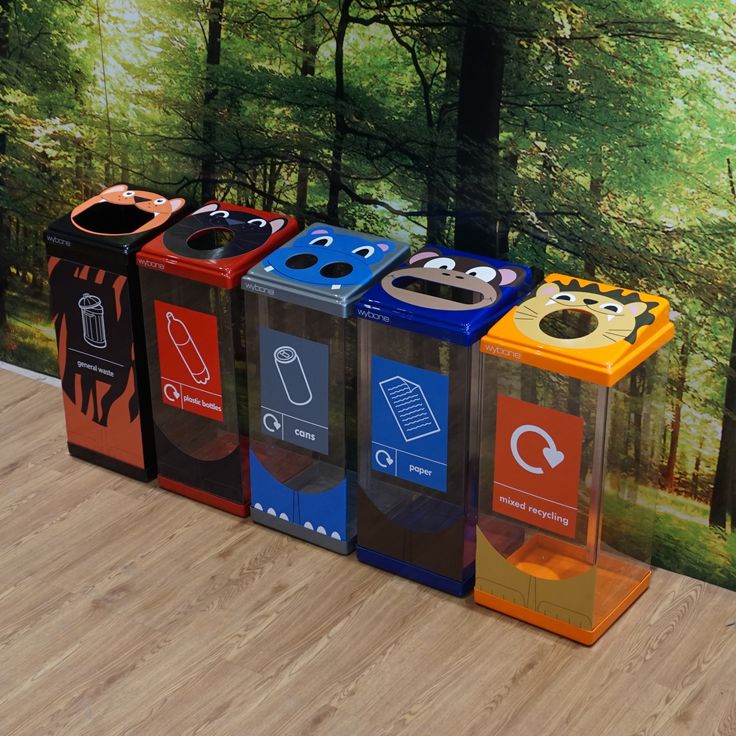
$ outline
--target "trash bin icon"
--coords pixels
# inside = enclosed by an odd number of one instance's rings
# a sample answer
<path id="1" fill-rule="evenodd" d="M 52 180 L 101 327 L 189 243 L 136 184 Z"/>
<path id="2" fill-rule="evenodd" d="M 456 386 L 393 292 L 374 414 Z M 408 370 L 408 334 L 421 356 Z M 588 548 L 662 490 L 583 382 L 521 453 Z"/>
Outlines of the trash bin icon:
<path id="1" fill-rule="evenodd" d="M 136 253 L 144 244 L 182 216 L 186 209 L 184 198 L 171 198 L 118 183 L 76 206 L 71 212 L 52 223 L 45 233 L 52 312 L 59 350 L 59 366 L 63 393 L 69 452 L 73 455 L 136 478 L 147 480 L 155 475 L 156 467 L 138 277 L 134 259 Z"/>
<path id="2" fill-rule="evenodd" d="M 247 515 L 249 506 L 248 461 L 248 423 L 243 298 L 239 280 L 247 269 L 299 230 L 296 221 L 290 217 L 219 202 L 209 202 L 148 244 L 138 256 L 149 363 L 159 486 L 242 517 Z"/>
<path id="3" fill-rule="evenodd" d="M 353 306 L 369 286 L 408 251 L 408 245 L 319 223 L 311 226 L 252 268 L 241 282 L 246 295 L 250 424 L 251 517 L 257 522 L 345 555 L 355 547 L 356 431 L 356 329 Z"/>
<path id="4" fill-rule="evenodd" d="M 362 561 L 447 592 L 462 596 L 472 587 L 476 517 L 479 378 L 479 340 L 486 330 L 529 290 L 533 272 L 525 267 L 438 247 L 424 247 L 386 275 L 359 301 L 356 311 L 359 318 L 359 405 L 360 427 L 358 515 L 358 558 Z"/>
<path id="5" fill-rule="evenodd" d="M 84 341 L 92 347 L 99 348 L 103 348 L 107 346 L 104 316 L 104 308 L 100 298 L 85 292 L 78 303 L 80 310 L 80 314 L 82 321 L 82 336 Z"/>
<path id="6" fill-rule="evenodd" d="M 668 355 L 665 347 L 675 333 L 666 299 L 555 273 L 493 327 L 483 339 L 479 511 L 478 515 L 475 602 L 588 645 L 594 643 L 648 587 L 665 408 Z"/>

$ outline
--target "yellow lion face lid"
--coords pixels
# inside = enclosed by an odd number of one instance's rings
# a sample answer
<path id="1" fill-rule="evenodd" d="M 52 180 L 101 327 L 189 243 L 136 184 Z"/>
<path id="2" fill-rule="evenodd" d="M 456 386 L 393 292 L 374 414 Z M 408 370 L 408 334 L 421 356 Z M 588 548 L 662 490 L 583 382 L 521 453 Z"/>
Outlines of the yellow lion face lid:
<path id="1" fill-rule="evenodd" d="M 660 297 L 553 273 L 547 277 L 527 299 L 513 309 L 491 328 L 481 343 L 481 350 L 487 353 L 602 385 L 612 386 L 669 341 L 674 333 L 668 301 Z"/>

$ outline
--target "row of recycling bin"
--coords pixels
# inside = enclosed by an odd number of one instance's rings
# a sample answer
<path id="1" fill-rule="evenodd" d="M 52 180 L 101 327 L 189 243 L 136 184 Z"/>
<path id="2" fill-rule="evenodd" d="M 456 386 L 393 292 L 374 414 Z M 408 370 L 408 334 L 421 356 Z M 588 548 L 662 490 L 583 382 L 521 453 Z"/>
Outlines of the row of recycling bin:
<path id="1" fill-rule="evenodd" d="M 433 246 L 411 253 L 407 244 L 318 223 L 300 231 L 294 218 L 214 201 L 194 210 L 186 201 L 117 184 L 84 202 L 47 228 L 46 243 L 70 454 L 144 480 L 157 474 L 160 486 L 346 555 L 357 546 L 359 560 L 459 596 L 473 588 L 479 603 L 585 643 L 592 644 L 649 585 L 653 506 L 645 489 L 655 487 L 666 365 L 661 349 L 674 334 L 666 299 L 557 274 L 541 280 L 527 267 Z"/>

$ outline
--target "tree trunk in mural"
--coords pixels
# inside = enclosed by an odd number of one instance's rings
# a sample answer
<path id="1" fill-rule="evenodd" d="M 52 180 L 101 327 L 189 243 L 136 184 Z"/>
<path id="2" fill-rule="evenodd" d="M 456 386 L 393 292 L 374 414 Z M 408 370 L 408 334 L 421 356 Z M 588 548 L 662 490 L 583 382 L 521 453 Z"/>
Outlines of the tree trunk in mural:
<path id="1" fill-rule="evenodd" d="M 0 202 L 0 329 L 4 328 L 7 324 L 6 292 L 9 284 L 10 270 L 10 264 L 7 257 L 7 251 L 9 243 L 9 226 L 7 212 L 4 205 Z M 10 8 L 11 0 L 0 0 L 0 61 L 5 62 L 10 58 L 9 36 L 10 24 Z M 7 149 L 7 132 L 0 129 L 0 161 L 4 160 Z M 0 164 L 0 192 L 4 193 L 6 188 L 5 175 L 2 164 Z"/>
<path id="2" fill-rule="evenodd" d="M 342 172 L 343 156 L 347 131 L 347 124 L 345 114 L 344 48 L 345 38 L 350 19 L 349 11 L 353 0 L 343 0 L 340 7 L 340 12 L 335 39 L 335 57 L 334 61 L 335 79 L 335 110 L 334 117 L 335 123 L 333 145 L 329 174 L 329 189 L 327 207 L 327 219 L 331 224 L 339 225 L 339 197 L 342 186 Z"/>
<path id="3" fill-rule="evenodd" d="M 302 58 L 300 68 L 301 77 L 305 78 L 314 76 L 316 69 L 316 60 L 318 49 L 318 45 L 316 41 L 316 8 L 305 21 L 303 29 L 303 35 Z M 303 148 L 300 153 L 298 166 L 296 187 L 295 212 L 298 219 L 303 223 L 306 215 L 308 196 L 308 188 L 310 172 L 308 151 Z"/>
<path id="4" fill-rule="evenodd" d="M 201 164 L 201 188 L 203 201 L 215 199 L 217 179 L 216 168 L 216 159 L 214 141 L 216 134 L 216 112 L 214 104 L 218 93 L 214 70 L 220 64 L 221 54 L 222 21 L 224 6 L 224 0 L 211 0 L 208 12 L 207 54 L 206 61 L 207 66 L 204 87 L 204 108 L 202 132 L 204 151 Z"/>
<path id="5" fill-rule="evenodd" d="M 503 33 L 471 11 L 466 19 L 458 93 L 455 209 L 457 213 L 454 243 L 456 248 L 501 258 L 507 251 L 507 237 L 499 237 L 498 178 L 500 118 L 505 57 Z"/>
<path id="6" fill-rule="evenodd" d="M 732 530 L 736 516 L 735 500 L 736 480 L 736 321 L 735 319 L 727 380 L 723 414 L 721 440 L 712 495 L 709 522 L 711 526 L 725 528 L 727 512 L 731 514 Z"/>
<path id="7" fill-rule="evenodd" d="M 675 388 L 673 416 L 670 437 L 670 442 L 666 467 L 664 477 L 664 485 L 666 490 L 670 492 L 674 490 L 676 483 L 675 472 L 677 463 L 678 449 L 682 425 L 682 406 L 687 380 L 687 371 L 690 353 L 690 340 L 684 334 L 679 356 L 677 383 Z"/>

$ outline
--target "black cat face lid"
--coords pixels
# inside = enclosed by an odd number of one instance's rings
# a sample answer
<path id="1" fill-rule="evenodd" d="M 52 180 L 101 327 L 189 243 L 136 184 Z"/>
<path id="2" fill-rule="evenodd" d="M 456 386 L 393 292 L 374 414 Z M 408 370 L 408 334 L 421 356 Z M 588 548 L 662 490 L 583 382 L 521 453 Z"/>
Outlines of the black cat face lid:
<path id="1" fill-rule="evenodd" d="M 138 259 L 138 265 L 179 274 L 185 277 L 231 288 L 240 276 L 265 255 L 294 235 L 298 229 L 297 220 L 288 216 L 216 201 L 210 201 L 163 232 L 160 237 L 145 246 Z"/>

